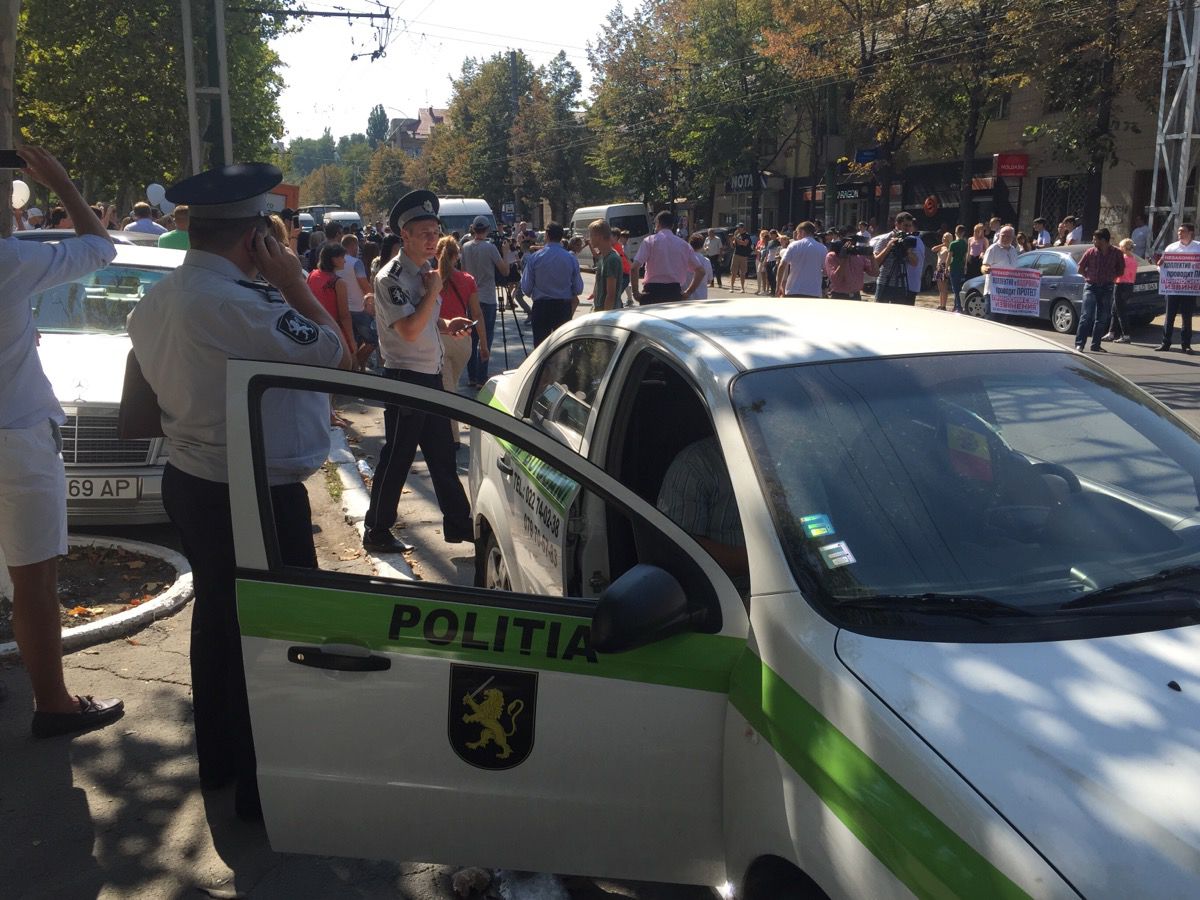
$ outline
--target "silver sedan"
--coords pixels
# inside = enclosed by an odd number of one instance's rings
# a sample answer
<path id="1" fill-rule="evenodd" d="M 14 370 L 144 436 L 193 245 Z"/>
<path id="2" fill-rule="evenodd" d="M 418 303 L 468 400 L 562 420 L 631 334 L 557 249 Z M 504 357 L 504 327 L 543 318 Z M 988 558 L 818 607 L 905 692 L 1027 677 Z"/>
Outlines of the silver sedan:
<path id="1" fill-rule="evenodd" d="M 1091 243 L 1039 249 L 1018 256 L 1017 267 L 1037 269 L 1042 273 L 1039 318 L 1049 322 L 1056 332 L 1073 335 L 1079 321 L 1085 284 L 1077 269 L 1079 260 Z M 1126 307 L 1126 313 L 1131 326 L 1146 325 L 1164 311 L 1165 302 L 1158 289 L 1158 268 L 1140 257 L 1133 293 Z M 985 276 L 979 276 L 966 281 L 962 290 L 964 311 L 981 318 L 985 312 L 984 288 Z"/>

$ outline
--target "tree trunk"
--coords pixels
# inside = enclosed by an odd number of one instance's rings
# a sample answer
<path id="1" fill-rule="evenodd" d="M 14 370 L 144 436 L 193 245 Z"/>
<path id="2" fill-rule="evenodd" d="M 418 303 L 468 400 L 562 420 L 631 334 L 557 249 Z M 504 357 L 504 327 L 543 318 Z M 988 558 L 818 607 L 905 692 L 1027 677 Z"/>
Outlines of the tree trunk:
<path id="1" fill-rule="evenodd" d="M 1115 58 L 1117 51 L 1116 42 L 1119 31 L 1119 19 L 1115 0 L 1105 0 L 1105 17 L 1106 45 L 1101 71 L 1098 77 L 1099 90 L 1091 150 L 1088 161 L 1082 218 L 1083 240 L 1088 241 L 1092 233 L 1099 225 L 1104 169 L 1108 159 L 1111 142 L 1111 124 L 1115 90 L 1114 86 Z"/>
<path id="2" fill-rule="evenodd" d="M 14 101 L 14 79 L 16 34 L 20 0 L 0 0 L 0 149 L 13 147 L 15 106 Z M 0 237 L 8 237 L 12 230 L 11 199 L 12 170 L 0 169 Z"/>
<path id="3" fill-rule="evenodd" d="M 975 153 L 978 146 L 978 133 L 982 102 L 979 90 L 971 89 L 968 96 L 968 104 L 967 117 L 963 132 L 960 179 L 958 224 L 971 228 L 973 166 Z"/>

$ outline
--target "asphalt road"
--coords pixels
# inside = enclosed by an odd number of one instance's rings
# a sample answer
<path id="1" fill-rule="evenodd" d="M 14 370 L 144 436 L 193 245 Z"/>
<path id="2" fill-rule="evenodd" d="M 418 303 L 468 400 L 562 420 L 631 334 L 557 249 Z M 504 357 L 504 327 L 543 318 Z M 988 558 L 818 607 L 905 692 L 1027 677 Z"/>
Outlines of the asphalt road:
<path id="1" fill-rule="evenodd" d="M 76 691 L 126 698 L 129 713 L 116 726 L 69 741 L 33 742 L 28 736 L 29 691 L 19 666 L 0 664 L 0 692 L 10 695 L 0 708 L 0 855 L 0 893 L 7 897 L 194 897 L 196 889 L 216 897 L 364 897 L 448 900 L 455 868 L 421 863 L 385 863 L 280 855 L 271 851 L 264 830 L 233 819 L 229 794 L 203 795 L 197 788 L 190 722 L 190 683 L 187 654 L 191 607 L 129 638 L 70 655 L 67 661 L 68 683 Z M 1152 326 L 1139 330 L 1132 345 L 1111 345 L 1097 360 L 1146 388 L 1200 428 L 1200 357 L 1153 353 L 1161 332 Z M 418 548 L 409 558 L 417 575 L 430 579 L 470 584 L 472 557 L 469 545 L 447 545 L 440 540 L 440 515 L 419 459 L 401 504 L 403 535 Z M 364 572 L 372 569 L 322 472 L 309 481 L 322 566 Z M 511 875 L 507 895 L 542 900 L 632 897 L 644 900 L 698 900 L 712 896 L 707 890 L 681 886 L 611 883 L 580 879 L 550 882 L 515 894 Z M 377 457 L 382 428 L 378 413 L 347 400 L 340 404 L 350 421 L 357 452 L 371 464 Z M 505 317 L 509 366 L 517 366 L 533 343 L 522 313 Z M 101 531 L 178 548 L 171 526 L 145 526 Z M 1025 327 L 1061 344 L 1071 343 L 1044 324 Z M 494 347 L 493 373 L 505 367 L 504 341 Z M 921 305 L 936 305 L 936 297 L 922 296 Z M 742 296 L 714 289 L 711 296 Z"/>

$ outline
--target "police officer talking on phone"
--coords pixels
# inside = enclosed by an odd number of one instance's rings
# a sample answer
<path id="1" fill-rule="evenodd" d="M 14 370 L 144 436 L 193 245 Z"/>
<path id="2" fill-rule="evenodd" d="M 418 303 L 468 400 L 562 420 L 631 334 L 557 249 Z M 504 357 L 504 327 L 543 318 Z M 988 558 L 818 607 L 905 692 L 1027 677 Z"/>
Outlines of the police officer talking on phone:
<path id="1" fill-rule="evenodd" d="M 395 204 L 390 215 L 391 230 L 403 236 L 403 251 L 379 271 L 375 281 L 376 319 L 385 377 L 442 390 L 442 332 L 463 340 L 470 336 L 474 323 L 463 317 L 444 319 L 440 316 L 442 282 L 437 270 L 429 265 L 440 237 L 438 197 L 427 190 L 410 191 Z M 469 504 L 458 474 L 450 420 L 415 410 L 388 406 L 385 410 L 385 442 L 380 452 L 364 524 L 364 549 L 375 552 L 399 552 L 407 547 L 390 532 L 396 521 L 398 502 L 419 445 L 424 456 L 443 518 L 443 538 L 450 544 L 474 539 Z"/>
<path id="2" fill-rule="evenodd" d="M 190 206 L 189 249 L 182 264 L 150 289 L 129 317 L 128 332 L 144 376 L 157 395 L 169 451 L 162 484 L 164 507 L 177 528 L 194 576 L 194 599 L 190 651 L 196 743 L 202 789 L 215 789 L 233 781 L 237 816 L 250 821 L 261 817 L 235 595 L 235 558 L 228 483 L 226 444 L 226 364 L 229 359 L 256 359 L 349 369 L 352 358 L 334 321 L 309 291 L 298 258 L 269 235 L 267 193 L 283 179 L 279 169 L 265 164 L 242 164 L 209 171 L 181 181 L 166 191 L 169 201 Z M 326 460 L 329 448 L 327 395 L 272 389 L 263 398 L 263 434 L 273 516 L 283 564 L 316 568 L 309 501 L 302 482 Z"/>

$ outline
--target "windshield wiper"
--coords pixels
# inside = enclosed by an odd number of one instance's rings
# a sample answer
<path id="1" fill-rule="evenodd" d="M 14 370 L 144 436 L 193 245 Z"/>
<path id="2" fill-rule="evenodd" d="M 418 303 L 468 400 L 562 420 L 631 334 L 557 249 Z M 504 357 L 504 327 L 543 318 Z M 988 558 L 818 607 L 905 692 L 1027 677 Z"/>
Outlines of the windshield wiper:
<path id="1" fill-rule="evenodd" d="M 976 595 L 927 592 L 919 594 L 876 595 L 860 599 L 839 600 L 838 606 L 847 608 L 899 612 L 916 612 L 924 614 L 943 614 L 972 616 L 976 617 L 995 615 L 1033 616 L 1038 614 L 1027 609 L 1009 604 L 984 595 Z"/>
<path id="2" fill-rule="evenodd" d="M 1059 606 L 1059 610 L 1081 609 L 1112 604 L 1133 600 L 1136 606 L 1145 605 L 1145 600 L 1158 600 L 1180 594 L 1194 595 L 1186 606 L 1175 605 L 1172 609 L 1188 610 L 1193 609 L 1200 611 L 1200 585 L 1179 585 L 1171 583 L 1177 580 L 1200 576 L 1200 565 L 1183 565 L 1162 570 L 1152 575 L 1115 584 L 1086 594 Z"/>

